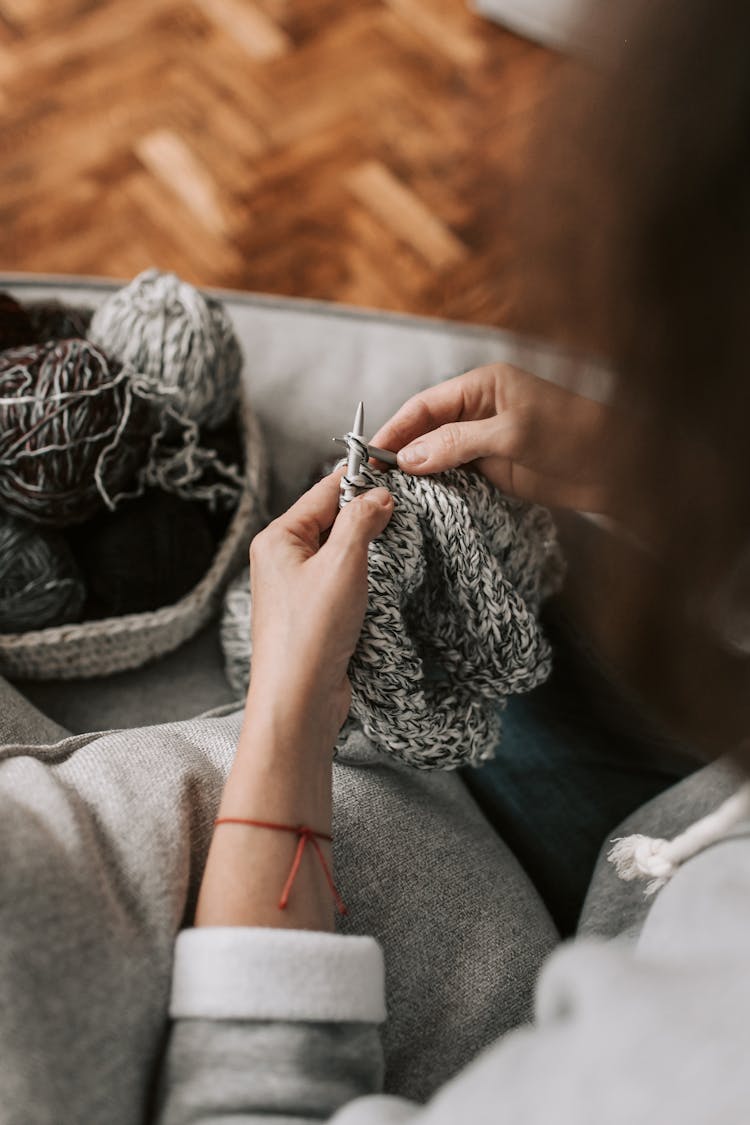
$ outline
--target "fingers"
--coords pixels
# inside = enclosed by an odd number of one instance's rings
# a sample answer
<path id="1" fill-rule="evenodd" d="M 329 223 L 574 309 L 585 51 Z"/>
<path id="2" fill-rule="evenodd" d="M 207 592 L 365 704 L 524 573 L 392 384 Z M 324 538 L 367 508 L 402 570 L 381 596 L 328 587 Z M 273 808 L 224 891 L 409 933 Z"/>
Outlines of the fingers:
<path id="1" fill-rule="evenodd" d="M 365 553 L 369 542 L 379 534 L 387 524 L 393 509 L 393 500 L 386 488 L 373 489 L 351 501 L 339 511 L 339 484 L 344 468 L 335 470 L 308 490 L 285 512 L 254 537 L 250 552 L 257 559 L 264 550 L 282 551 L 284 556 L 308 558 L 320 551 L 322 539 L 327 552 L 359 554 L 359 549 Z"/>
<path id="2" fill-rule="evenodd" d="M 417 437 L 434 429 L 439 425 L 429 390 L 407 400 L 396 413 L 372 438 L 372 444 L 381 448 L 397 451 Z"/>
<path id="3" fill-rule="evenodd" d="M 507 407 L 492 417 L 463 421 L 452 421 L 424 433 L 398 451 L 398 466 L 414 475 L 440 472 L 484 458 L 496 458 L 515 461 L 535 472 L 582 484 L 602 478 L 607 446 L 607 435 L 611 430 L 611 410 L 604 405 L 559 388 L 544 392 L 534 397 L 534 401 Z"/>
<path id="4" fill-rule="evenodd" d="M 399 467 L 415 474 L 424 474 L 440 472 L 466 464 L 479 458 L 497 456 L 508 458 L 516 457 L 528 442 L 528 420 L 508 412 L 503 415 L 475 421 L 450 422 L 422 435 L 418 439 L 399 451 L 398 456 Z"/>
<path id="5" fill-rule="evenodd" d="M 290 535 L 313 551 L 318 549 L 321 535 L 333 524 L 338 511 L 339 491 L 339 483 L 344 470 L 336 469 L 319 481 L 308 490 L 284 513 L 269 526 L 280 532 Z"/>
<path id="6" fill-rule="evenodd" d="M 563 419 L 559 416 L 550 441 L 550 424 L 533 409 L 509 410 L 497 417 L 471 422 L 449 423 L 423 436 L 399 452 L 399 466 L 414 475 L 437 473 L 470 463 L 501 491 L 529 502 L 595 512 L 605 512 L 606 502 L 600 468 L 590 450 L 590 442 L 582 440 L 583 425 L 572 427 L 573 441 Z"/>
<path id="7" fill-rule="evenodd" d="M 368 545 L 388 525 L 393 509 L 393 498 L 386 488 L 379 487 L 368 491 L 348 502 L 340 512 L 332 528 L 326 544 L 322 549 L 329 555 L 336 554 L 350 559 L 359 567 L 362 555 L 366 555 Z"/>
<path id="8" fill-rule="evenodd" d="M 478 368 L 435 385 L 411 397 L 377 433 L 372 440 L 373 445 L 397 451 L 417 437 L 434 429 L 447 422 L 464 418 L 484 416 L 493 412 L 494 392 L 494 368 Z"/>
<path id="9" fill-rule="evenodd" d="M 516 458 L 539 472 L 576 476 L 586 475 L 601 452 L 597 442 L 608 412 L 605 406 L 508 364 L 495 364 L 476 369 L 425 390 L 409 399 L 373 439 L 373 444 L 400 452 L 418 442 L 431 456 L 421 463 L 399 456 L 399 466 L 413 472 L 430 472 L 467 463 L 472 457 L 491 455 Z M 483 439 L 492 438 L 494 432 L 498 442 L 496 448 L 488 449 Z M 492 418 L 503 420 L 495 432 L 491 427 Z M 474 432 L 465 427 L 469 425 L 481 426 Z"/>

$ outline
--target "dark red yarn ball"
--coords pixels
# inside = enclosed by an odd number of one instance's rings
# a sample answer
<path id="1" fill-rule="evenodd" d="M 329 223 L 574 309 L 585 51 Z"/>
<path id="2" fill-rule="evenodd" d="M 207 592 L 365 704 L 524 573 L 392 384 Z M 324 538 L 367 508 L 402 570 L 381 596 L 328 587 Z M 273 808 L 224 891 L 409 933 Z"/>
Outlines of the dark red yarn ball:
<path id="1" fill-rule="evenodd" d="M 155 422 L 150 405 L 136 394 L 128 372 L 87 341 L 71 339 L 6 350 L 0 354 L 0 506 L 9 512 L 45 525 L 62 526 L 82 521 L 104 505 L 106 499 L 132 483 L 138 467 L 144 463 Z"/>
<path id="2" fill-rule="evenodd" d="M 50 300 L 31 302 L 24 307 L 34 331 L 34 342 L 45 342 L 49 340 L 58 340 L 86 337 L 93 314 L 93 309 L 86 307 L 69 306 L 57 300 Z"/>
<path id="3" fill-rule="evenodd" d="M 35 342 L 37 338 L 36 332 L 31 320 L 26 311 L 11 295 L 5 292 L 0 292 L 0 350 L 31 344 Z"/>

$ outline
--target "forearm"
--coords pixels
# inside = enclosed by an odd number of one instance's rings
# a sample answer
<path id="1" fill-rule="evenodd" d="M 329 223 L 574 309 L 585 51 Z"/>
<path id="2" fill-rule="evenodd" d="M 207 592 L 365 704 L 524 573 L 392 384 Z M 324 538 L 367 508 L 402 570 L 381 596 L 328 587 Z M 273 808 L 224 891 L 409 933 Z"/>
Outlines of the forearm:
<path id="1" fill-rule="evenodd" d="M 218 819 L 257 820 L 291 826 L 306 825 L 321 835 L 331 835 L 332 750 L 336 731 L 305 712 L 304 704 L 289 699 L 281 703 L 263 696 L 259 687 L 250 691 L 236 758 L 221 801 Z M 217 825 L 210 849 L 195 918 L 195 926 L 255 926 L 332 931 L 335 906 L 323 867 L 312 845 L 306 846 L 286 909 L 279 909 L 280 896 L 293 863 L 300 839 L 292 833 L 232 823 Z M 332 863 L 330 842 L 316 840 L 329 869 Z"/>
<path id="2" fill-rule="evenodd" d="M 163 1125 L 214 1121 L 229 1114 L 248 1123 L 281 1117 L 300 1122 L 327 1120 L 343 1103 L 381 1089 L 383 1061 L 377 1025 L 385 1018 L 383 955 L 374 940 L 333 935 L 333 901 L 320 858 L 308 843 L 285 910 L 279 908 L 279 894 L 287 879 L 300 838 L 294 834 L 242 824 L 224 823 L 215 828 L 199 899 L 195 927 L 180 934 L 176 948 L 171 1007 L 173 1023 L 162 1075 L 159 1120 Z M 281 703 L 279 691 L 257 681 L 249 693 L 235 761 L 223 795 L 217 820 L 257 820 L 295 826 L 304 825 L 330 836 L 332 813 L 332 750 L 338 726 L 335 707 L 320 711 L 304 691 L 290 691 Z M 330 870 L 330 843 L 318 841 Z"/>

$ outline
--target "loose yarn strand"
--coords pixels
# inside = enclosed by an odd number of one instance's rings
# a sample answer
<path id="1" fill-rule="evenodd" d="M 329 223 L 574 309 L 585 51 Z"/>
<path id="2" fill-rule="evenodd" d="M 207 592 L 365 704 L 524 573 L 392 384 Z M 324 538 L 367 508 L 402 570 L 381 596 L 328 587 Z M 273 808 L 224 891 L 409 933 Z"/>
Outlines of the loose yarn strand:
<path id="1" fill-rule="evenodd" d="M 236 466 L 225 464 L 215 451 L 201 447 L 199 443 L 199 432 L 196 424 L 168 406 L 165 412 L 165 421 L 152 440 L 151 455 L 145 470 L 145 479 L 148 484 L 171 492 L 185 499 L 205 500 L 213 511 L 222 504 L 233 504 L 244 485 L 244 476 Z M 182 448 L 169 449 L 166 444 L 169 419 L 182 428 Z M 206 485 L 198 484 L 209 467 L 225 480 Z"/>
<path id="2" fill-rule="evenodd" d="M 101 452 L 97 460 L 94 472 L 94 479 L 98 490 L 107 508 L 114 511 L 120 498 L 121 500 L 126 493 L 120 493 L 114 499 L 110 494 L 104 480 L 104 467 L 109 456 L 116 450 L 130 419 L 134 395 L 138 393 L 137 387 L 132 380 L 126 385 L 125 399 L 119 422 L 110 442 Z M 143 475 L 142 471 L 136 475 L 140 483 L 135 495 L 140 495 L 143 490 Z"/>

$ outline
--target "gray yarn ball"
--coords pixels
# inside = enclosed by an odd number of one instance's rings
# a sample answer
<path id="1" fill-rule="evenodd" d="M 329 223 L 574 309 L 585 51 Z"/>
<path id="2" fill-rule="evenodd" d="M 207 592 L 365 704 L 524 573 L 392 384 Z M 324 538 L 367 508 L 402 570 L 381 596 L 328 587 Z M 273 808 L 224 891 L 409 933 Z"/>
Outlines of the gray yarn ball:
<path id="1" fill-rule="evenodd" d="M 389 527 L 369 546 L 368 605 L 358 645 L 349 667 L 352 696 L 351 715 L 378 748 L 419 769 L 452 769 L 469 764 L 476 765 L 492 756 L 501 734 L 500 713 L 511 695 L 528 691 L 548 678 L 552 655 L 537 618 L 542 600 L 560 587 L 564 567 L 550 512 L 504 496 L 478 474 L 456 469 L 436 477 L 415 477 L 397 471 L 370 475 L 392 491 L 396 503 Z M 225 607 L 222 635 L 228 678 L 236 691 L 246 688 L 250 664 L 250 595 L 246 572 L 231 589 Z"/>
<path id="2" fill-rule="evenodd" d="M 220 629 L 220 640 L 225 662 L 225 672 L 228 683 L 238 699 L 242 698 L 246 692 L 249 683 L 252 651 L 251 628 L 251 603 L 249 581 L 249 571 L 246 567 L 228 588 L 225 597 Z"/>
<path id="3" fill-rule="evenodd" d="M 140 274 L 130 283 L 107 298 L 94 314 L 88 333 L 88 338 L 146 377 L 154 388 L 174 388 L 176 392 L 171 404 L 176 413 L 188 420 L 211 427 L 217 426 L 229 417 L 238 399 L 242 354 L 229 319 L 220 302 L 204 296 L 193 286 L 173 274 L 151 269 Z"/>
<path id="4" fill-rule="evenodd" d="M 86 596 L 85 588 L 71 554 L 64 540 L 53 533 L 43 533 L 33 526 L 4 513 L 0 518 L 0 633 L 22 632 L 76 620 L 80 615 Z"/>
<path id="5" fill-rule="evenodd" d="M 86 340 L 66 339 L 0 351 L 0 506 L 23 519 L 58 527 L 79 523 L 105 505 L 114 510 L 122 490 L 136 482 L 158 423 L 152 399 L 133 372 Z"/>

